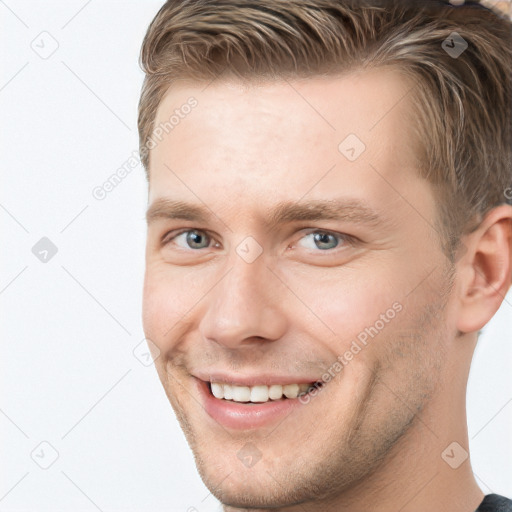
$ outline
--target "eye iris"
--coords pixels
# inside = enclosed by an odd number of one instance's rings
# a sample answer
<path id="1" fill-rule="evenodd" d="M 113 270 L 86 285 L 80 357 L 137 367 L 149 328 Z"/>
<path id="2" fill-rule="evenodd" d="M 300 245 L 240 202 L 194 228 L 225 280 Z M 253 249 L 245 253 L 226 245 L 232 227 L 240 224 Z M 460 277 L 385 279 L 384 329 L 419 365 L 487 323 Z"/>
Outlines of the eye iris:
<path id="1" fill-rule="evenodd" d="M 337 239 L 332 235 L 327 233 L 316 233 L 314 236 L 314 240 L 317 247 L 325 249 L 330 249 L 335 247 L 339 244 L 338 243 Z M 331 243 L 329 243 L 329 238 L 331 238 Z M 327 247 L 325 245 L 326 243 Z"/>
<path id="2" fill-rule="evenodd" d="M 188 232 L 186 237 L 187 243 L 190 247 L 197 248 L 202 248 L 207 247 L 208 243 L 205 244 L 207 245 L 201 245 L 201 239 L 203 239 L 203 244 L 206 240 L 207 243 L 207 237 L 205 236 L 201 233 L 197 231 L 191 231 L 189 232 Z"/>

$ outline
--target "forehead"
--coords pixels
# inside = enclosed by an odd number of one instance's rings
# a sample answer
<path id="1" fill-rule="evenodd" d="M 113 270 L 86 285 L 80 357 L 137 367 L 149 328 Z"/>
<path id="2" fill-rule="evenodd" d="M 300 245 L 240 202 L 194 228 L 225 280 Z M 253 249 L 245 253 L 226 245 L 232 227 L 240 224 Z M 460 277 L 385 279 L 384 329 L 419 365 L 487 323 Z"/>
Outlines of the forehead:
<path id="1" fill-rule="evenodd" d="M 264 83 L 245 83 L 235 80 L 215 80 L 211 83 L 183 82 L 170 88 L 160 104 L 155 121 L 155 128 L 162 127 L 151 152 L 150 179 L 150 197 L 175 196 L 174 191 L 188 184 L 190 189 L 207 187 L 210 194 L 216 190 L 221 194 L 228 188 L 233 192 L 259 188 L 262 195 L 283 199 L 297 198 L 313 188 L 319 194 L 329 190 L 335 182 L 350 193 L 364 185 L 360 180 L 372 174 L 375 182 L 375 171 L 386 174 L 398 169 L 402 171 L 401 179 L 410 179 L 417 165 L 414 148 L 412 107 L 413 95 L 412 84 L 394 69 L 376 69 L 368 71 L 354 71 L 343 75 L 290 80 L 285 79 Z M 337 175 L 322 178 L 334 166 Z M 277 191 L 281 184 L 286 184 L 286 190 Z"/>

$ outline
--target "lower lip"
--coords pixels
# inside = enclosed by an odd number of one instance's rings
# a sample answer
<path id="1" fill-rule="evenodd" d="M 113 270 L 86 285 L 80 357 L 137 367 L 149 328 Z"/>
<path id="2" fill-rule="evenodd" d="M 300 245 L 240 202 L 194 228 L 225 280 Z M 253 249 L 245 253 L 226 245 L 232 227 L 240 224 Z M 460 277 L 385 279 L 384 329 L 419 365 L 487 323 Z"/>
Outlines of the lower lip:
<path id="1" fill-rule="evenodd" d="M 204 407 L 209 416 L 222 425 L 227 428 L 234 429 L 253 429 L 265 426 L 283 418 L 299 407 L 305 405 L 297 399 L 283 399 L 257 404 L 246 404 L 215 398 L 211 393 L 207 382 L 195 378 L 198 388 L 203 400 Z"/>

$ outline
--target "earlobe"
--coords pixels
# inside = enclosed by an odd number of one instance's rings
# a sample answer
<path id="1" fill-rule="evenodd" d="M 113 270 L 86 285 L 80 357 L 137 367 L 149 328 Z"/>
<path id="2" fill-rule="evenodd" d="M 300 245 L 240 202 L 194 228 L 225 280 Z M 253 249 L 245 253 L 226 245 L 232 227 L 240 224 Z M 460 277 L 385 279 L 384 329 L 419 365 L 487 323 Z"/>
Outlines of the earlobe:
<path id="1" fill-rule="evenodd" d="M 465 242 L 467 249 L 466 253 L 459 263 L 461 270 L 460 308 L 456 328 L 465 333 L 477 331 L 487 324 L 499 308 L 505 297 L 511 285 L 512 277 L 512 205 L 501 205 L 491 210 L 484 218 L 477 230 L 466 236 Z"/>

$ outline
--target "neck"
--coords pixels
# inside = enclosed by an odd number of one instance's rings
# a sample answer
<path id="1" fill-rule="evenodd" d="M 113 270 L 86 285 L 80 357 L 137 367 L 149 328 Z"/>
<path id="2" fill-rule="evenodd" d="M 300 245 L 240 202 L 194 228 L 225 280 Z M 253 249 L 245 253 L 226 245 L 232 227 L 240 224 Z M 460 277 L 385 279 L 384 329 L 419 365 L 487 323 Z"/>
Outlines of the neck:
<path id="1" fill-rule="evenodd" d="M 375 472 L 338 499 L 331 509 L 343 512 L 364 512 L 377 509 L 381 512 L 429 512 L 435 510 L 449 510 L 453 512 L 474 512 L 484 497 L 474 477 L 470 464 L 465 407 L 453 404 L 453 408 L 445 409 L 445 423 L 435 421 L 428 408 L 418 414 L 407 435 L 396 443 L 388 457 Z M 305 509 L 313 512 L 317 508 Z"/>

